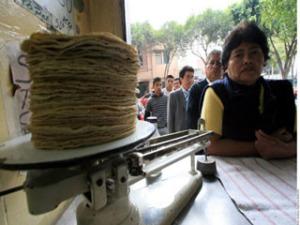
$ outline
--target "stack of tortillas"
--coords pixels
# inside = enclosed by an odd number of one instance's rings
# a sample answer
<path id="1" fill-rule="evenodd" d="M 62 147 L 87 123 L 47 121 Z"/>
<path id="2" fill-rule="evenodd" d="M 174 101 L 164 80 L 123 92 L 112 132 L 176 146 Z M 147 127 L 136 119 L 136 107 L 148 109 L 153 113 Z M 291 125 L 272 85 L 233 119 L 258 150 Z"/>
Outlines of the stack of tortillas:
<path id="1" fill-rule="evenodd" d="M 104 143 L 130 135 L 135 130 L 136 106 L 135 88 L 137 83 L 136 75 L 139 67 L 137 59 L 137 54 L 134 48 L 112 34 L 104 33 L 76 36 L 69 36 L 58 34 L 36 33 L 22 43 L 22 50 L 28 53 L 27 58 L 30 73 L 33 83 L 31 90 L 31 100 L 30 107 L 32 114 L 30 129 L 32 133 L 32 140 L 36 148 L 43 149 L 66 149 Z"/>

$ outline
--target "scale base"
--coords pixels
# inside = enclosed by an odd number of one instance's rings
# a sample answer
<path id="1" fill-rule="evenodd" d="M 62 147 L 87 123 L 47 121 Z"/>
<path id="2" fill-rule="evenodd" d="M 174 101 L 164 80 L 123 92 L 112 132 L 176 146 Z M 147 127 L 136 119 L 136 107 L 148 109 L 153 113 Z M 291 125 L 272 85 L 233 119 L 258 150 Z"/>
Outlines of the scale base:
<path id="1" fill-rule="evenodd" d="M 154 178 L 141 180 L 130 187 L 129 197 L 124 197 L 116 200 L 112 203 L 110 203 L 101 210 L 95 211 L 87 207 L 87 202 L 85 201 L 81 202 L 77 209 L 77 225 L 160 225 L 171 225 L 186 206 L 191 202 L 193 198 L 200 190 L 202 186 L 202 175 L 199 171 L 190 172 L 188 167 L 189 159 L 184 159 L 164 169 L 160 175 L 155 180 Z"/>
<path id="2" fill-rule="evenodd" d="M 105 207 L 97 211 L 94 210 L 88 207 L 87 201 L 84 201 L 78 206 L 76 214 L 77 220 L 77 225 L 141 225 L 140 220 L 138 209 L 129 201 L 128 197 L 124 197 L 113 201 L 115 202 L 109 204 Z"/>
<path id="3" fill-rule="evenodd" d="M 162 171 L 162 175 L 152 182 L 150 182 L 144 179 L 133 185 L 131 187 L 130 197 L 133 203 L 138 207 L 143 224 L 148 225 L 169 225 L 174 224 L 174 221 L 185 207 L 191 202 L 194 197 L 202 187 L 202 176 L 200 172 L 192 173 L 186 170 L 189 160 L 185 159 L 178 162 L 170 166 Z"/>

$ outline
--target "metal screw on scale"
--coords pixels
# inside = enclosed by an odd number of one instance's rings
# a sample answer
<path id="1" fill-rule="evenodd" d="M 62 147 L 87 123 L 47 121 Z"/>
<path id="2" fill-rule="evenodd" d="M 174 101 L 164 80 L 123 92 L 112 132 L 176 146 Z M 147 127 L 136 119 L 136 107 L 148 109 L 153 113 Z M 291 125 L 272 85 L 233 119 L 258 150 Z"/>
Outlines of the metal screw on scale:
<path id="1" fill-rule="evenodd" d="M 215 176 L 217 171 L 216 168 L 216 164 L 215 160 L 211 159 L 208 158 L 207 149 L 206 147 L 204 150 L 204 158 L 202 157 L 197 159 L 197 169 L 201 172 L 203 176 Z M 206 131 L 205 125 L 205 121 L 202 119 L 200 119 L 200 128 L 205 131 Z"/>

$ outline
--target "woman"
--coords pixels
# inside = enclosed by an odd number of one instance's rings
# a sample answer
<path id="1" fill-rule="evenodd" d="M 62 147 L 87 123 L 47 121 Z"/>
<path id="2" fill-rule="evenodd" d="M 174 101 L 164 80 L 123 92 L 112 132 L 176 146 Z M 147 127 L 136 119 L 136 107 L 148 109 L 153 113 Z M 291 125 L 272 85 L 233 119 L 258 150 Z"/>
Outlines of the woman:
<path id="1" fill-rule="evenodd" d="M 296 155 L 296 142 L 294 141 L 295 109 L 292 88 L 288 81 L 267 81 L 260 75 L 264 66 L 269 58 L 269 50 L 266 36 L 254 23 L 242 22 L 229 34 L 224 43 L 223 49 L 222 62 L 225 72 L 224 79 L 215 82 L 207 88 L 204 95 L 202 112 L 201 117 L 205 122 L 205 129 L 214 131 L 214 135 L 211 139 L 211 144 L 208 149 L 209 154 L 227 156 L 260 156 L 267 159 L 276 158 L 292 157 Z"/>

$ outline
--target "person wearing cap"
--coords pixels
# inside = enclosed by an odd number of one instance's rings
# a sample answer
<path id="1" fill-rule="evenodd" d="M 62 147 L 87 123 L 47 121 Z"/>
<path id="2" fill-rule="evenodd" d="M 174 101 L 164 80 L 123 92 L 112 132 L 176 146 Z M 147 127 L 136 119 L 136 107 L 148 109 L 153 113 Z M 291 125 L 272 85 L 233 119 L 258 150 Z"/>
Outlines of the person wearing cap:
<path id="1" fill-rule="evenodd" d="M 226 38 L 223 47 L 222 62 L 225 72 L 224 79 L 216 81 L 205 89 L 201 117 L 204 121 L 204 125 L 202 128 L 213 131 L 214 133 L 210 140 L 211 144 L 208 148 L 208 153 L 212 155 L 231 156 L 259 156 L 266 159 L 294 157 L 296 153 L 295 128 L 295 105 L 291 83 L 285 80 L 265 80 L 261 75 L 264 66 L 269 58 L 269 49 L 266 37 L 264 33 L 255 23 L 244 21 L 239 24 Z"/>

